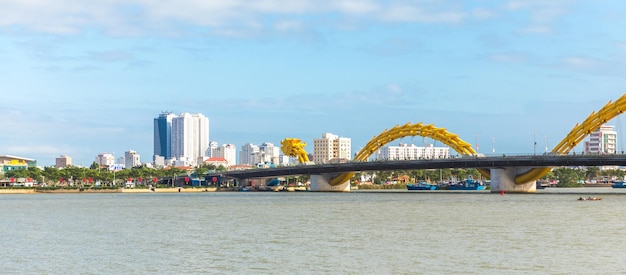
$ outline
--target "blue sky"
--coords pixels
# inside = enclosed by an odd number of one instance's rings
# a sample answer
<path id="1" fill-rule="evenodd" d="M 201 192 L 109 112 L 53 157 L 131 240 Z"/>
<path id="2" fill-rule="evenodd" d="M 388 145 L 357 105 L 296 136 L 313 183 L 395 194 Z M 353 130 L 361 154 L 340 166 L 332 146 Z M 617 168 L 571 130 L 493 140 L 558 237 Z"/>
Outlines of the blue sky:
<path id="1" fill-rule="evenodd" d="M 0 153 L 38 159 L 40 165 L 50 166 L 58 155 L 68 154 L 77 165 L 90 165 L 98 153 L 111 152 L 118 156 L 131 149 L 139 152 L 143 161 L 150 161 L 153 153 L 153 118 L 163 111 L 203 113 L 210 118 L 210 138 L 220 144 L 233 143 L 239 148 L 246 143 L 280 142 L 284 137 L 298 137 L 310 144 L 325 131 L 351 138 L 355 153 L 372 137 L 397 124 L 424 122 L 446 128 L 469 142 L 479 144 L 479 153 L 530 153 L 554 147 L 574 125 L 626 91 L 626 4 L 619 1 L 476 1 L 410 0 L 367 1 L 343 0 L 292 0 L 288 1 L 198 0 L 164 1 L 130 0 L 90 1 L 0 0 L 0 102 L 1 118 Z M 609 123 L 622 130 L 620 116 Z M 404 141 L 421 144 L 423 138 L 415 137 Z"/>

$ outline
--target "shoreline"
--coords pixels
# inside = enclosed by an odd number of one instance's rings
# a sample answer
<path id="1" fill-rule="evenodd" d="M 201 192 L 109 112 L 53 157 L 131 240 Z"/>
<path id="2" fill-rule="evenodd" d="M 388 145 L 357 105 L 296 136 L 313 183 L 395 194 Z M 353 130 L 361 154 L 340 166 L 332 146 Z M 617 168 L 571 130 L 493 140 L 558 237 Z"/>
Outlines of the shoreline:
<path id="1" fill-rule="evenodd" d="M 0 194 L 59 194 L 74 193 L 78 194 L 87 193 L 190 193 L 213 192 L 217 191 L 217 187 L 209 187 L 207 188 L 155 188 L 154 191 L 150 189 L 144 188 L 140 188 L 136 189 L 132 188 L 104 189 L 82 189 L 84 190 L 76 189 L 66 189 L 44 190 L 38 190 L 34 188 L 12 189 L 0 189 Z"/>

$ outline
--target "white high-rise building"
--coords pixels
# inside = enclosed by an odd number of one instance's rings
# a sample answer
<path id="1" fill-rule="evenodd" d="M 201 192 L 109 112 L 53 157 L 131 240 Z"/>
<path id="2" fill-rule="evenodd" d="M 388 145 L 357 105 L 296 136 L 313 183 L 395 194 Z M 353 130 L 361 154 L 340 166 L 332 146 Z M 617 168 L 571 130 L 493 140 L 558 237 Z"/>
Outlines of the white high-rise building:
<path id="1" fill-rule="evenodd" d="M 98 165 L 103 166 L 111 166 L 115 164 L 115 158 L 112 154 L 108 153 L 100 153 L 95 159 L 95 161 Z"/>
<path id="2" fill-rule="evenodd" d="M 345 161 L 351 159 L 351 139 L 344 137 L 340 137 L 331 133 L 324 133 L 320 139 L 314 139 L 314 148 L 313 161 L 318 164 L 327 163 L 333 161 Z"/>
<path id="3" fill-rule="evenodd" d="M 398 146 L 385 146 L 380 148 L 376 155 L 376 160 L 405 160 L 428 159 L 433 159 L 448 158 L 449 154 L 450 148 L 446 147 L 435 147 L 431 144 L 426 144 L 428 145 L 422 147 L 411 144 L 400 143 Z"/>
<path id="4" fill-rule="evenodd" d="M 617 133 L 614 129 L 614 126 L 606 125 L 602 125 L 601 127 L 589 135 L 589 141 L 585 141 L 584 146 L 584 154 L 616 154 L 618 149 L 617 138 Z"/>
<path id="5" fill-rule="evenodd" d="M 266 163 L 279 164 L 280 162 L 279 157 L 280 159 L 280 148 L 274 145 L 273 143 L 265 142 L 259 146 L 259 151 L 261 154 L 259 163 Z"/>
<path id="6" fill-rule="evenodd" d="M 280 148 L 269 142 L 265 142 L 259 146 L 249 143 L 242 146 L 239 155 L 239 164 L 255 165 L 260 164 L 265 164 L 269 163 L 274 164 L 280 164 Z"/>
<path id="7" fill-rule="evenodd" d="M 239 155 L 239 164 L 254 165 L 258 163 L 259 161 L 257 157 L 259 153 L 259 146 L 249 143 L 242 145 Z"/>
<path id="8" fill-rule="evenodd" d="M 206 155 L 209 145 L 209 121 L 207 117 L 202 114 L 195 114 L 183 113 L 172 119 L 172 150 L 171 148 L 172 157 L 189 162 L 190 164 L 194 165 L 202 161 Z"/>
<path id="9" fill-rule="evenodd" d="M 213 157 L 212 153 L 214 149 L 217 149 L 218 147 L 218 142 L 214 141 L 210 141 L 212 142 L 209 142 L 209 147 L 207 151 L 207 156 L 209 157 Z"/>
<path id="10" fill-rule="evenodd" d="M 137 152 L 133 150 L 128 150 L 130 151 L 125 152 L 124 162 L 125 169 L 130 169 L 137 166 L 141 165 L 140 159 L 140 155 Z"/>
<path id="11" fill-rule="evenodd" d="M 235 145 L 233 144 L 223 144 L 212 151 L 212 157 L 215 158 L 223 158 L 228 162 L 228 166 L 235 165 L 236 163 L 236 156 L 237 150 Z"/>

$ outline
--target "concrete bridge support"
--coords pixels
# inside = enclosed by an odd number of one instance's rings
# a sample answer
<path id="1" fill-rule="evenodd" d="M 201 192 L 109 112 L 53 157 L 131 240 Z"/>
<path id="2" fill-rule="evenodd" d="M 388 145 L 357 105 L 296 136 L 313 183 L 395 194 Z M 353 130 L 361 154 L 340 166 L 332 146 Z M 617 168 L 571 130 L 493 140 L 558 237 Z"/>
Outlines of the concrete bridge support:
<path id="1" fill-rule="evenodd" d="M 510 167 L 506 168 L 490 168 L 491 182 L 491 193 L 499 193 L 503 191 L 506 193 L 536 193 L 536 181 L 533 181 L 521 184 L 517 184 L 513 181 L 517 175 L 522 174 L 532 169 L 533 168 L 521 167 Z"/>
<path id="2" fill-rule="evenodd" d="M 334 186 L 330 185 L 330 180 L 339 174 L 321 174 L 319 175 L 311 175 L 310 182 L 310 191 L 327 192 L 350 192 L 350 180 L 338 185 Z"/>

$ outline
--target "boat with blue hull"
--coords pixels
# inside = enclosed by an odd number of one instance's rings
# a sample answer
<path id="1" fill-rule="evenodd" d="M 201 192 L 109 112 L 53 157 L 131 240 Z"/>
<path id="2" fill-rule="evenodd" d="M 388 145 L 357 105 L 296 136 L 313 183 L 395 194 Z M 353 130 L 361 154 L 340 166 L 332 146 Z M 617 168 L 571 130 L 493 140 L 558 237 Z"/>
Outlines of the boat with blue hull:
<path id="1" fill-rule="evenodd" d="M 612 188 L 626 188 L 626 182 L 622 181 L 613 181 L 612 186 Z"/>
<path id="2" fill-rule="evenodd" d="M 407 184 L 407 190 L 435 190 L 437 189 L 437 185 L 427 184 L 429 183 L 423 182 L 418 182 L 420 183 L 412 184 Z"/>
<path id="3" fill-rule="evenodd" d="M 485 190 L 486 186 L 480 181 L 475 180 L 471 179 L 467 179 L 460 182 L 455 183 L 451 183 L 448 188 L 450 190 Z"/>

